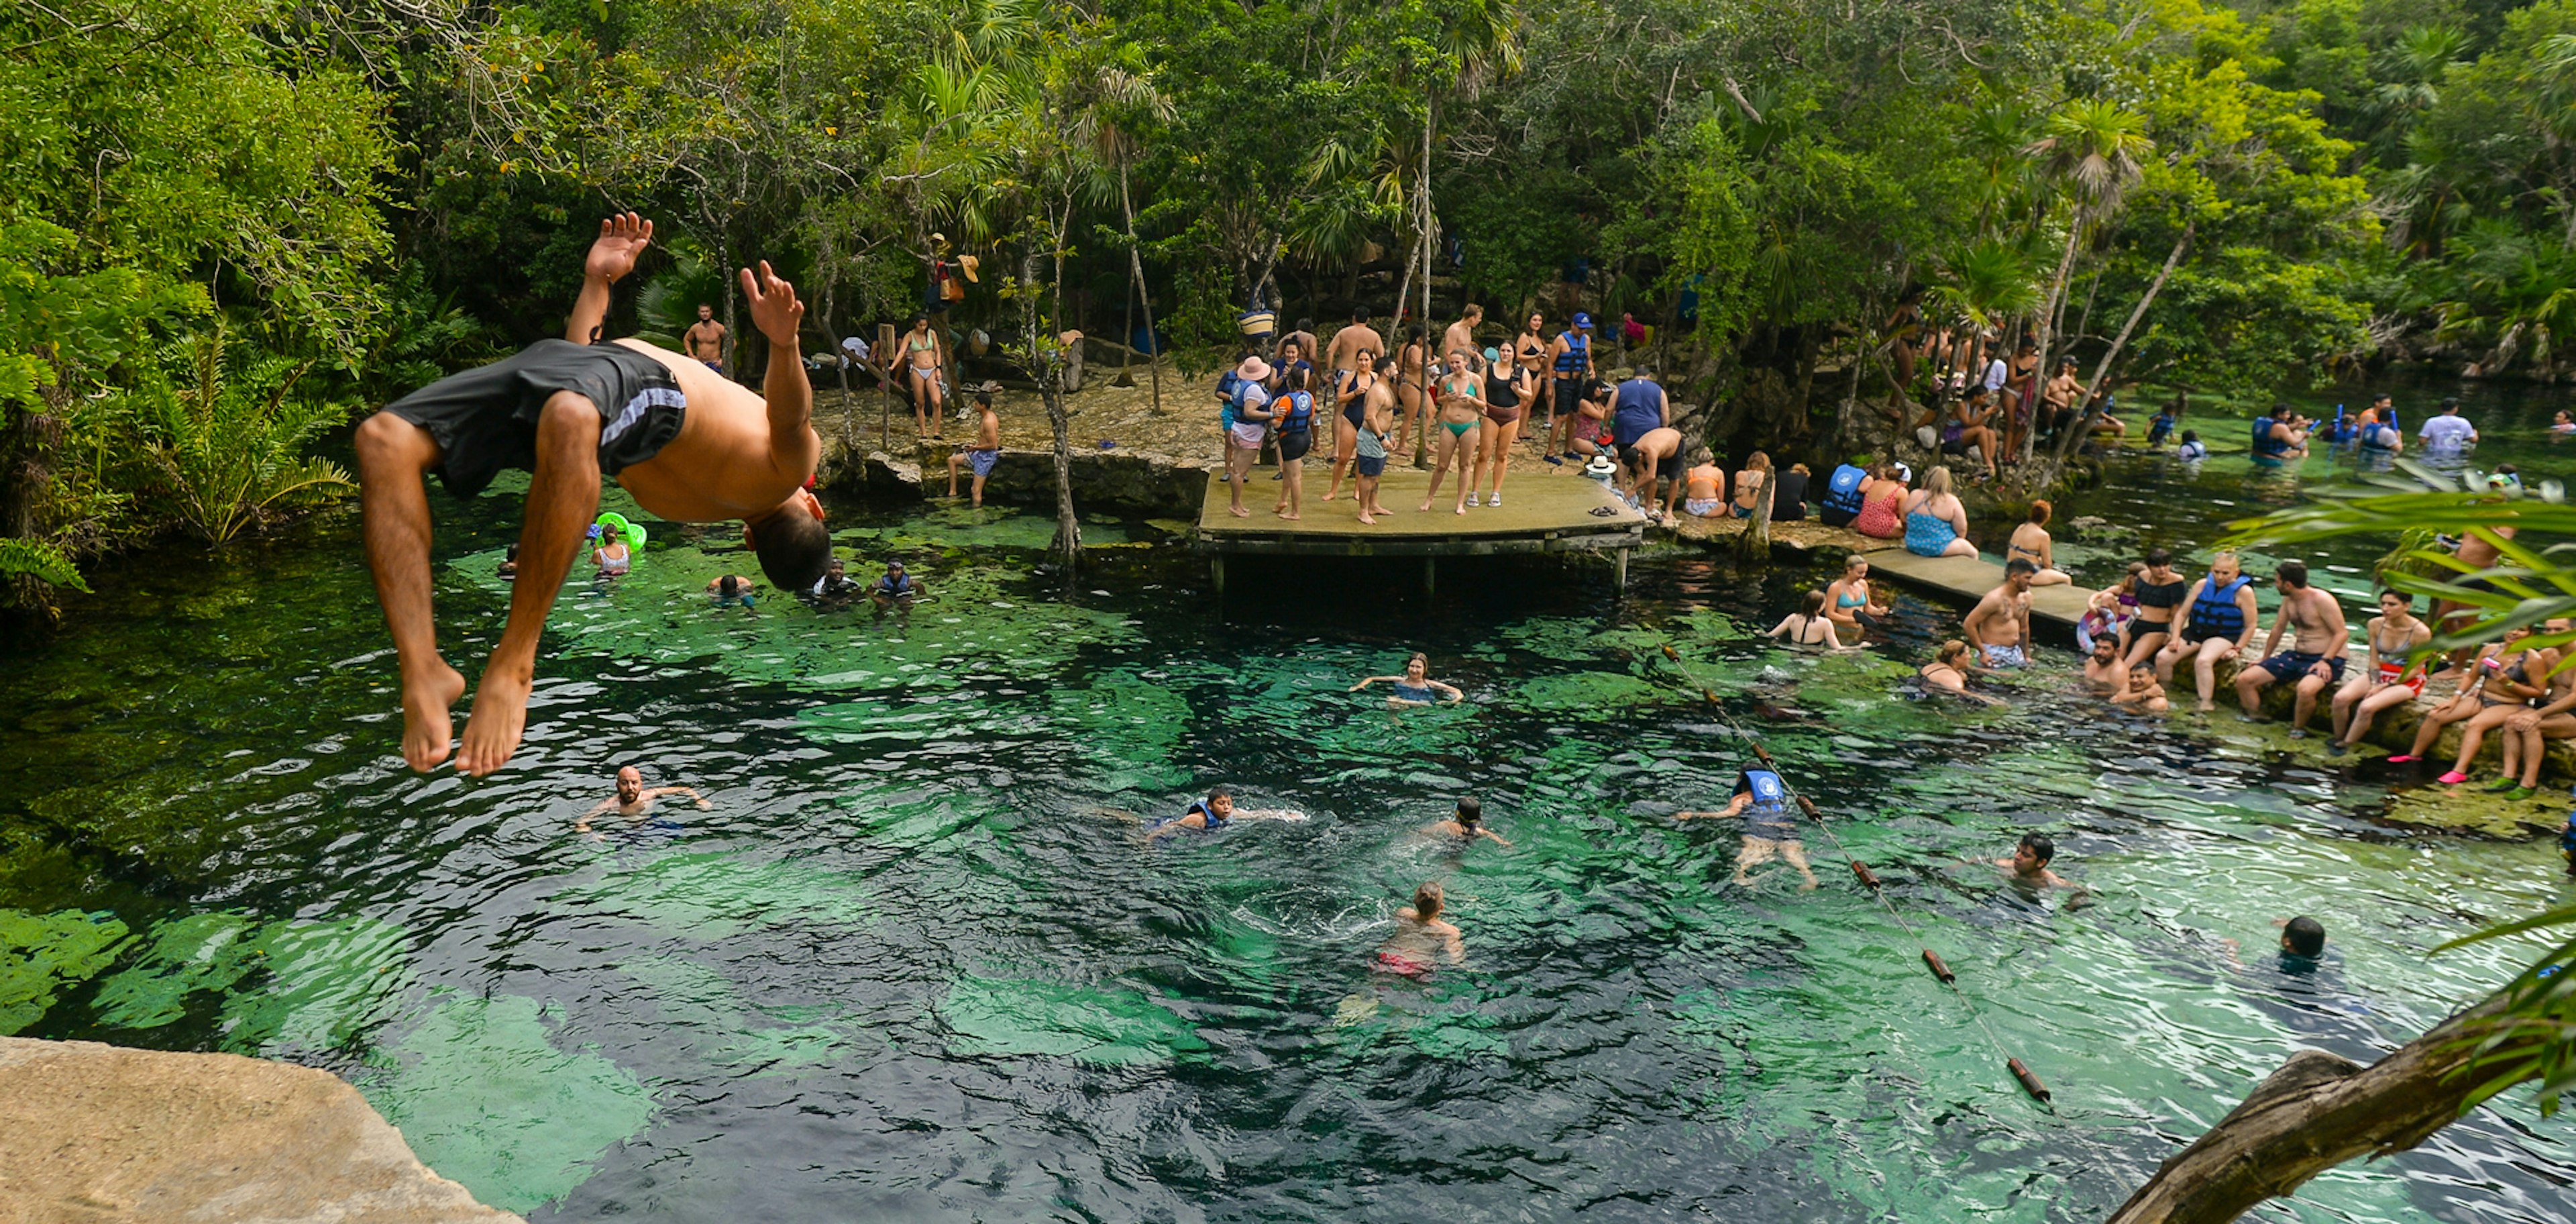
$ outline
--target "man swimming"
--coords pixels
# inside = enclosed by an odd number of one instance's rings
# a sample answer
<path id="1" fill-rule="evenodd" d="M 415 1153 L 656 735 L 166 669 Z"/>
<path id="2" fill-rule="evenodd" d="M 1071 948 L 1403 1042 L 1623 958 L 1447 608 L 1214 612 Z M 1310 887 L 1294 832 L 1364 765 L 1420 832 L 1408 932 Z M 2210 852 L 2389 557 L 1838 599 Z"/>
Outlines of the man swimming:
<path id="1" fill-rule="evenodd" d="M 2276 584 L 2282 596 L 2272 629 L 2264 644 L 2265 659 L 2239 671 L 2234 682 L 2245 719 L 2250 721 L 2260 714 L 2260 691 L 2276 681 L 2291 679 L 2297 686 L 2290 736 L 2303 739 L 2320 693 L 2341 680 L 2349 638 L 2345 616 L 2337 598 L 2310 585 L 2305 564 L 2286 560 L 2276 568 Z M 2292 648 L 2287 652 L 2273 653 L 2286 629 L 2292 633 Z"/>
<path id="2" fill-rule="evenodd" d="M 2026 557 L 2014 557 L 2006 564 L 2004 581 L 1982 598 L 1962 622 L 1962 635 L 1977 652 L 1983 664 L 1990 669 L 2027 666 L 2026 646 L 2030 641 L 2030 588 L 2038 568 Z"/>
<path id="3" fill-rule="evenodd" d="M 771 341 L 764 396 L 738 386 L 693 359 L 634 339 L 594 343 L 609 310 L 611 286 L 630 272 L 653 235 L 651 223 L 630 213 L 602 221 L 562 340 L 543 340 L 505 360 L 439 380 L 388 405 L 357 427 L 355 442 L 367 556 L 399 661 L 405 729 L 402 754 L 414 770 L 427 770 L 449 759 L 452 705 L 465 694 L 465 678 L 440 655 L 434 615 L 426 473 L 436 469 L 451 492 L 470 497 L 506 467 L 531 470 L 519 561 L 537 580 L 514 585 L 506 625 L 489 658 L 455 760 L 460 772 L 481 777 L 502 768 L 519 746 L 544 622 L 597 511 L 601 478 L 612 475 L 643 509 L 666 519 L 697 523 L 739 518 L 771 584 L 786 591 L 810 588 L 824 571 L 831 547 L 821 505 L 804 487 L 815 471 L 821 444 L 810 423 L 811 390 L 798 353 L 803 306 L 766 264 L 739 272 L 754 324 Z"/>
<path id="4" fill-rule="evenodd" d="M 1234 796 L 1229 788 L 1219 787 L 1211 790 L 1204 799 L 1193 801 L 1180 816 L 1157 822 L 1146 831 L 1145 837 L 1149 845 L 1164 837 L 1183 832 L 1213 832 L 1226 827 L 1234 813 Z"/>
<path id="5" fill-rule="evenodd" d="M 2114 637 L 2103 636 L 2094 638 L 2092 651 L 2083 665 L 2083 679 L 2087 689 L 2094 697 L 2113 698 L 2126 689 L 2128 669 L 2122 658 L 2118 642 Z"/>
<path id="6" fill-rule="evenodd" d="M 713 598 L 715 606 L 720 608 L 738 604 L 747 611 L 755 608 L 755 598 L 752 592 L 753 584 L 751 580 L 742 576 L 728 574 L 709 581 L 703 590 Z"/>
<path id="7" fill-rule="evenodd" d="M 1453 816 L 1425 825 L 1421 832 L 1427 835 L 1453 837 L 1466 844 L 1471 844 L 1480 839 L 1488 839 L 1509 849 L 1511 842 L 1481 824 L 1481 802 L 1473 796 L 1464 796 L 1457 801 Z"/>
<path id="8" fill-rule="evenodd" d="M 1412 905 L 1395 911 L 1396 931 L 1376 950 L 1373 969 L 1415 978 L 1426 977 L 1444 960 L 1453 966 L 1464 963 L 1462 931 L 1441 917 L 1445 907 L 1445 891 L 1437 881 L 1425 881 L 1416 888 Z"/>
<path id="9" fill-rule="evenodd" d="M 1785 783 L 1772 769 L 1755 767 L 1740 770 L 1732 800 L 1724 810 L 1712 812 L 1683 811 L 1674 813 L 1675 820 L 1742 818 L 1746 819 L 1732 881 L 1741 887 L 1754 883 L 1747 871 L 1768 862 L 1776 855 L 1795 869 L 1803 879 L 1802 890 L 1812 890 L 1819 886 L 1804 854 L 1802 841 L 1789 809 L 1792 801 Z"/>
<path id="10" fill-rule="evenodd" d="M 2010 857 L 1992 860 L 1994 866 L 2006 868 L 2014 882 L 2037 887 L 2053 887 L 2072 888 L 2077 886 L 2055 873 L 2049 866 L 2056 852 L 2053 840 L 2045 834 L 2031 833 L 2022 836 Z"/>
<path id="11" fill-rule="evenodd" d="M 646 817 L 660 798 L 672 795 L 687 795 L 699 810 L 706 810 L 711 806 L 708 800 L 693 788 L 686 785 L 644 788 L 639 770 L 632 766 L 619 768 L 615 776 L 613 796 L 602 800 L 576 821 L 576 832 L 589 833 L 593 818 L 612 813 L 637 821 Z"/>
<path id="12" fill-rule="evenodd" d="M 917 599 L 925 595 L 926 591 L 910 577 L 901 559 L 890 559 L 887 564 L 887 569 L 870 591 L 870 598 L 880 613 L 890 608 L 909 611 Z"/>

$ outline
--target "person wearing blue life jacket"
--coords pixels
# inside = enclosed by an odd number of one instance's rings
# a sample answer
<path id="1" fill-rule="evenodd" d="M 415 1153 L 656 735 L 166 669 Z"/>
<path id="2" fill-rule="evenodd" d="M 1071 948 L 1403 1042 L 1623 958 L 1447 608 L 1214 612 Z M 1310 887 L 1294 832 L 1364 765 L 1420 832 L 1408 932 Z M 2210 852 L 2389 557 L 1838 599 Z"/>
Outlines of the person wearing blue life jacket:
<path id="1" fill-rule="evenodd" d="M 1302 513 L 1302 460 L 1311 451 L 1316 413 L 1312 366 L 1301 361 L 1288 372 L 1279 395 L 1272 402 L 1274 417 L 1272 428 L 1283 477 L 1283 487 L 1273 513 L 1287 522 L 1300 520 Z"/>
<path id="2" fill-rule="evenodd" d="M 713 599 L 715 607 L 722 608 L 737 604 L 747 611 L 755 608 L 752 580 L 742 576 L 728 574 L 709 581 L 704 589 Z"/>
<path id="3" fill-rule="evenodd" d="M 2576 877 L 2576 812 L 2571 812 L 2566 825 L 2562 830 L 2559 839 L 2559 847 L 2567 865 L 2568 874 L 2572 877 Z"/>
<path id="4" fill-rule="evenodd" d="M 1157 822 L 1145 832 L 1148 843 L 1182 832 L 1214 832 L 1226 827 L 1234 813 L 1234 796 L 1229 788 L 1219 787 L 1211 790 L 1204 799 L 1192 802 L 1181 815 Z"/>
<path id="5" fill-rule="evenodd" d="M 2177 402 L 2160 408 L 2150 423 L 2150 430 L 2147 440 L 2149 446 L 2161 446 L 2172 436 L 2179 422 L 2181 403 L 2178 395 Z"/>
<path id="6" fill-rule="evenodd" d="M 926 595 L 926 591 L 908 575 L 903 562 L 898 559 L 889 561 L 887 570 L 870 589 L 870 599 L 880 613 L 890 608 L 897 608 L 909 612 L 916 600 Z"/>
<path id="7" fill-rule="evenodd" d="M 1748 870 L 1771 861 L 1775 856 L 1787 862 L 1803 879 L 1802 890 L 1813 890 L 1819 885 L 1809 866 L 1791 808 L 1794 802 L 1783 779 L 1770 768 L 1750 767 L 1739 772 L 1732 800 L 1724 810 L 1711 812 L 1683 811 L 1674 813 L 1675 820 L 1743 818 L 1745 823 L 1732 881 L 1742 887 L 1755 883 Z"/>
<path id="8" fill-rule="evenodd" d="M 1546 449 L 1550 456 L 1561 456 L 1568 452 L 1565 436 L 1571 431 L 1584 392 L 1599 375 L 1591 344 L 1592 320 L 1588 313 L 1578 311 L 1573 314 L 1569 327 L 1555 337 L 1546 350 L 1553 411 L 1553 422 Z"/>
<path id="9" fill-rule="evenodd" d="M 1864 501 L 1864 488 L 1870 476 L 1866 468 L 1847 462 L 1837 466 L 1830 475 L 1819 513 L 1819 521 L 1830 527 L 1849 527 L 1862 509 Z"/>
<path id="10" fill-rule="evenodd" d="M 2155 659 L 2158 682 L 2170 686 L 2176 664 L 2186 656 L 2193 658 L 2200 713 L 2214 710 L 2214 666 L 2224 658 L 2248 655 L 2258 619 L 2255 593 L 2249 580 L 2241 574 L 2235 553 L 2221 552 L 2213 558 L 2208 576 L 2193 588 L 2175 619 L 2181 622 L 2181 633 L 2158 651 Z"/>
<path id="11" fill-rule="evenodd" d="M 1397 675 L 1365 677 L 1347 691 L 1358 692 L 1378 683 L 1390 684 L 1392 691 L 1387 704 L 1396 708 L 1444 703 L 1454 704 L 1464 699 L 1463 691 L 1449 684 L 1427 677 L 1427 656 L 1417 652 L 1408 659 L 1402 674 Z"/>
<path id="12" fill-rule="evenodd" d="M 2257 466 L 2278 466 L 2288 460 L 2305 457 L 2307 436 L 2298 426 L 2298 416 L 2284 403 L 2275 403 L 2269 412 L 2254 419 L 2250 432 L 2250 453 Z"/>

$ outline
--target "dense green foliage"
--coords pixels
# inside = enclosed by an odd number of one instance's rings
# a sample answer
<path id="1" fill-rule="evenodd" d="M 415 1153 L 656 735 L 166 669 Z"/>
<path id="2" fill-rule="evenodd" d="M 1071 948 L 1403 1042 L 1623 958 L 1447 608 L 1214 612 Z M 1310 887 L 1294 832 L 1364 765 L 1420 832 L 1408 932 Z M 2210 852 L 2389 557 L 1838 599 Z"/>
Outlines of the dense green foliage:
<path id="1" fill-rule="evenodd" d="M 1237 311 L 1257 293 L 1296 319 L 1425 302 L 1437 324 L 1475 299 L 1496 341 L 1528 309 L 1636 315 L 1713 445 L 1817 454 L 1880 440 L 1928 385 L 1917 342 L 1964 323 L 2029 340 L 2111 379 L 2254 395 L 2361 360 L 2432 358 L 2554 376 L 2576 314 L 2576 162 L 2566 150 L 2576 75 L 2576 0 L 2242 0 L 1787 0 L 1782 4 L 1284 0 L 674 0 L 530 3 L 73 0 L 0 14 L 0 460 L 0 567 L 33 599 L 84 555 L 178 525 L 218 539 L 331 485 L 297 456 L 313 432 L 454 365 L 511 347 L 558 325 L 593 218 L 614 207 L 652 212 L 664 238 L 615 324 L 667 336 L 701 299 L 734 316 L 729 268 L 763 256 L 804 285 L 820 340 L 910 313 L 935 254 L 977 255 L 988 275 L 953 314 L 1034 370 L 1059 327 L 1121 338 L 1138 323 L 1131 240 L 1160 333 L 1190 369 L 1223 357 Z M 257 451 L 222 472 L 173 460 L 215 439 Z"/>

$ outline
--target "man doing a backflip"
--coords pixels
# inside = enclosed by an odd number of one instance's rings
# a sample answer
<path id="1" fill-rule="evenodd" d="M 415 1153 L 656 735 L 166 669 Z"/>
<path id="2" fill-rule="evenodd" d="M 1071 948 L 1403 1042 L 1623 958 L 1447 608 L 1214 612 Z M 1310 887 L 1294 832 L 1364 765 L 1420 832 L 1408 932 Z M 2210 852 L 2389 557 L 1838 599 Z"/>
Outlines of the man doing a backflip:
<path id="1" fill-rule="evenodd" d="M 367 554 L 401 669 L 405 759 L 414 770 L 430 770 L 451 754 L 450 708 L 465 692 L 465 679 L 439 653 L 432 603 L 431 524 L 423 474 L 436 470 L 451 493 L 470 497 L 506 467 L 532 472 L 507 623 L 487 662 L 455 760 L 459 771 L 481 777 L 505 765 L 521 741 L 535 658 L 545 620 L 597 509 L 602 475 L 613 476 L 644 510 L 665 519 L 694 523 L 739 519 L 770 583 L 782 591 L 809 590 L 822 576 L 831 551 L 820 505 L 806 489 L 821 453 L 797 337 L 803 311 L 791 286 L 762 265 L 739 273 L 755 326 L 771 343 L 763 395 L 731 382 L 695 359 L 633 339 L 598 341 L 614 282 L 625 276 L 651 240 L 652 224 L 631 213 L 602 221 L 562 340 L 542 340 L 510 358 L 440 380 L 386 406 L 357 429 L 356 443 Z"/>

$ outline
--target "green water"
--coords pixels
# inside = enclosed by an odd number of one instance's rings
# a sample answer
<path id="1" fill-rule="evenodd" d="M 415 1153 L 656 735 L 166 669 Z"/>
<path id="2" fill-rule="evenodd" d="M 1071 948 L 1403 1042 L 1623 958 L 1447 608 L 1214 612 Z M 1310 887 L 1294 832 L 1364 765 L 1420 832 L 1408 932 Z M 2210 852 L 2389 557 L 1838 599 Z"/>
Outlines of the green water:
<path id="1" fill-rule="evenodd" d="M 1222 623 L 1189 557 L 1150 546 L 1099 549 L 1070 598 L 1036 565 L 1048 524 L 1006 512 L 897 515 L 840 508 L 841 541 L 869 557 L 899 552 L 936 595 L 905 620 L 768 602 L 755 614 L 709 608 L 697 586 L 750 563 L 727 537 L 658 526 L 638 574 L 604 593 L 572 583 L 549 635 L 522 755 L 480 783 L 400 767 L 390 662 L 346 515 L 218 556 L 165 551 L 121 567 L 53 643 L 0 660 L 0 1031 L 291 1058 L 350 1077 L 441 1173 L 538 1220 L 648 1214 L 678 1220 L 2095 1219 L 2297 1047 L 2370 1058 L 2502 982 L 2530 941 L 2426 958 L 2443 939 L 2568 896 L 2553 850 L 2536 841 L 2452 837 L 2385 820 L 2407 797 L 2264 735 L 2111 715 L 2035 675 L 1994 712 L 1897 699 L 1922 643 L 1957 612 L 1900 600 L 1896 640 L 1861 658 L 1793 657 L 1753 638 L 1814 574 L 1741 575 L 1693 556 L 1639 562 L 1631 598 L 1614 603 L 1603 570 L 1459 565 L 1427 605 L 1400 568 L 1239 575 Z M 2576 1129 L 2515 1098 L 2400 1158 L 2333 1171 L 2267 1219 L 2569 1221 Z M 1727 885 L 1735 834 L 1665 813 L 1720 804 L 1745 754 L 1726 719 L 1758 728 L 1920 935 L 1907 937 L 1814 839 L 1822 889 Z M 444 640 L 474 658 L 498 635 L 506 592 L 492 573 L 514 506 L 439 501 Z M 1392 911 L 1422 879 L 1444 880 L 1470 960 L 1418 983 L 1369 972 Z M 1307 816 L 1145 846 L 1116 809 L 1166 816 L 1211 783 Z M 1986 864 L 2026 829 L 2050 832 L 2095 904 L 2020 895 Z M 1401 715 L 1344 690 L 1420 648 L 1469 702 Z M 621 763 L 712 800 L 573 830 Z M 2273 918 L 2319 916 L 2334 942 L 2321 974 L 2285 975 L 2265 953 Z M 1412 836 L 1466 792 L 1515 845 L 1459 851 Z M 2053 1111 L 2024 1098 L 2000 1063 L 2021 1056 L 2056 1090 Z M 1966 1002 L 1921 971 L 1927 943 L 1958 971 Z"/>

